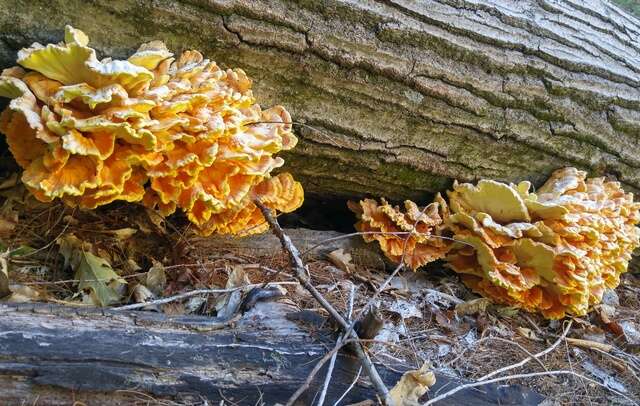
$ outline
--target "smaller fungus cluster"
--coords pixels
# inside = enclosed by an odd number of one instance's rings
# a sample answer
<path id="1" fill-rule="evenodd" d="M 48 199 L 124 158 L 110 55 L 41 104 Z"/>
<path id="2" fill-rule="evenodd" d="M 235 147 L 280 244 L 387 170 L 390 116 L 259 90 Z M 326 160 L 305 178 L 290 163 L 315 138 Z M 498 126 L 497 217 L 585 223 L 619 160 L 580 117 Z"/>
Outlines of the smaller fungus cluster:
<path id="1" fill-rule="evenodd" d="M 587 179 L 585 172 L 572 168 L 557 170 L 536 193 L 530 192 L 531 183 L 507 184 L 483 179 L 476 185 L 455 183 L 452 190 L 448 192 L 449 208 L 439 196 L 436 202 L 441 218 L 440 222 L 414 230 L 406 247 L 405 263 L 414 269 L 428 261 L 425 255 L 414 256 L 414 252 L 422 252 L 439 243 L 439 258 L 445 255 L 448 266 L 462 275 L 462 279 L 471 289 L 496 302 L 542 313 L 545 317 L 556 319 L 568 314 L 585 315 L 593 305 L 601 301 L 605 288 L 615 288 L 620 282 L 620 274 L 625 272 L 634 249 L 640 246 L 640 203 L 634 203 L 632 194 L 623 192 L 619 183 L 599 178 Z M 385 202 L 379 207 L 374 201 L 364 200 L 358 205 L 350 204 L 360 218 L 357 228 L 362 231 L 381 231 L 411 230 L 418 217 L 409 214 L 416 205 L 407 202 L 407 214 L 381 207 L 391 207 Z M 376 239 L 389 258 L 399 261 L 402 257 L 403 237 L 379 234 L 374 237 L 365 237 L 369 241 Z M 455 242 L 432 239 L 434 229 L 439 236 L 447 229 Z"/>
<path id="2" fill-rule="evenodd" d="M 297 145 L 288 112 L 280 105 L 263 111 L 252 96 L 251 81 L 241 69 L 222 69 L 196 51 L 186 51 L 176 59 L 161 41 L 146 43 L 126 60 L 98 59 L 83 32 L 67 26 L 64 43 L 44 45 L 36 43 L 18 53 L 18 67 L 4 70 L 0 76 L 0 95 L 13 99 L 0 117 L 0 129 L 6 136 L 10 151 L 24 170 L 22 181 L 37 199 L 46 202 L 58 198 L 70 205 L 90 209 L 118 200 L 142 203 L 166 216 L 181 208 L 202 236 L 213 233 L 252 234 L 267 229 L 266 222 L 252 200 L 259 197 L 271 209 L 285 212 L 294 210 L 303 203 L 302 186 L 287 173 L 271 178 L 271 171 L 284 165 L 283 159 L 274 155 Z"/>
<path id="3" fill-rule="evenodd" d="M 405 208 L 404 212 L 397 206 L 392 206 L 383 197 L 380 204 L 372 199 L 365 199 L 359 202 L 348 202 L 349 207 L 361 220 L 356 224 L 356 228 L 367 242 L 377 241 L 385 255 L 391 260 L 397 263 L 403 262 L 414 270 L 428 263 L 445 257 L 450 245 L 443 234 L 445 230 L 444 219 L 448 218 L 447 205 L 438 194 L 436 201 L 423 208 L 419 207 L 413 202 L 408 200 L 404 202 Z"/>

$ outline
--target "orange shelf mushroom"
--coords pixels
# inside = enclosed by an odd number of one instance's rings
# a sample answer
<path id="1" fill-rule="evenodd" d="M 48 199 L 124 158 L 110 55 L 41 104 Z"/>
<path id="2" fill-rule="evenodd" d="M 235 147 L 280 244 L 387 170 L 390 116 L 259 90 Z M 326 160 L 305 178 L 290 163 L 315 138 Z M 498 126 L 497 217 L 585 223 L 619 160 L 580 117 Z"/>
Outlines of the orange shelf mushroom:
<path id="1" fill-rule="evenodd" d="M 463 281 L 475 291 L 497 302 L 540 312 L 546 317 L 554 319 L 561 318 L 567 313 L 579 316 L 586 314 L 592 306 L 601 301 L 605 288 L 616 288 L 620 282 L 620 274 L 625 272 L 634 249 L 640 246 L 640 230 L 636 226 L 640 220 L 640 204 L 633 201 L 633 195 L 624 193 L 618 182 L 607 181 L 603 178 L 586 179 L 586 173 L 573 168 L 557 170 L 535 194 L 530 192 L 529 182 L 512 185 L 483 180 L 476 186 L 468 184 L 455 184 L 452 191 L 448 193 L 452 213 L 447 222 L 459 242 L 454 244 L 447 258 L 450 268 L 463 275 Z"/>
<path id="2" fill-rule="evenodd" d="M 422 209 L 411 201 L 405 201 L 405 210 L 403 211 L 397 206 L 392 206 L 383 198 L 380 203 L 371 199 L 365 199 L 358 202 L 348 202 L 349 207 L 359 218 L 356 228 L 359 232 L 363 232 L 363 238 L 368 242 L 377 241 L 385 255 L 391 260 L 397 263 L 403 262 L 414 270 L 423 265 L 444 257 L 449 250 L 450 242 L 443 234 L 445 230 L 444 219 L 448 216 L 447 205 L 438 194 L 436 201 Z"/>
<path id="3" fill-rule="evenodd" d="M 360 217 L 356 227 L 359 231 L 381 233 L 362 235 L 366 241 L 378 241 L 382 250 L 390 259 L 399 263 L 406 248 L 405 263 L 414 270 L 429 262 L 446 256 L 447 265 L 462 276 L 463 282 L 476 292 L 496 302 L 542 313 L 546 318 L 557 319 L 569 314 L 581 316 L 601 301 L 605 289 L 618 287 L 621 273 L 626 271 L 633 251 L 640 246 L 640 203 L 634 203 L 632 194 L 623 192 L 619 183 L 599 178 L 587 179 L 584 172 L 571 167 L 555 171 L 550 179 L 535 193 L 530 192 L 531 185 L 528 181 L 516 185 L 484 180 L 475 185 L 454 183 L 453 190 L 448 192 L 449 208 L 440 196 L 422 213 L 413 202 L 405 202 L 405 214 L 382 199 L 382 204 L 368 199 L 348 206 Z M 415 227 L 405 247 L 404 237 L 385 233 L 410 231 Z M 430 237 L 452 235 L 454 243 Z"/>
<path id="4" fill-rule="evenodd" d="M 302 186 L 287 173 L 271 179 L 271 172 L 285 162 L 275 155 L 296 145 L 288 112 L 281 105 L 263 111 L 252 96 L 251 81 L 241 69 L 222 69 L 196 51 L 186 51 L 176 60 L 162 42 L 156 41 L 143 45 L 127 60 L 98 59 L 85 34 L 67 25 L 64 43 L 43 46 L 37 43 L 19 52 L 17 63 L 22 66 L 4 70 L 0 76 L 0 95 L 13 99 L 0 117 L 0 127 L 17 162 L 24 168 L 23 183 L 42 202 L 59 198 L 69 205 L 90 209 L 118 200 L 141 202 L 166 216 L 178 209 L 182 209 L 201 235 L 207 235 L 213 232 L 243 235 L 264 231 L 267 224 L 251 201 L 256 197 L 264 199 L 269 207 L 279 211 L 293 211 L 303 203 Z M 251 226 L 247 231 L 240 224 Z"/>

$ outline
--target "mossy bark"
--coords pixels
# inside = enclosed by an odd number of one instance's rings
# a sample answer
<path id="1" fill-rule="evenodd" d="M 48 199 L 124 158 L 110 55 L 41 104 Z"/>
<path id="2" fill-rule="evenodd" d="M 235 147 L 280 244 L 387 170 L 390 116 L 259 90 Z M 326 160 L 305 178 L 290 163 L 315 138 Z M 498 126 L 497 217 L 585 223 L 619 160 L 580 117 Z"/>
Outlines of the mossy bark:
<path id="1" fill-rule="evenodd" d="M 488 178 L 510 181 L 528 179 L 539 185 L 556 168 L 570 165 L 619 179 L 629 191 L 640 191 L 640 22 L 607 2 L 598 0 L 419 0 L 336 1 L 236 0 L 100 0 L 0 0 L 0 66 L 14 65 L 16 51 L 36 40 L 42 43 L 61 40 L 64 24 L 70 24 L 88 33 L 94 46 L 104 55 L 125 57 L 144 41 L 163 39 L 172 50 L 197 49 L 224 66 L 244 68 L 255 81 L 255 92 L 262 105 L 284 104 L 298 123 L 299 147 L 286 155 L 288 168 L 303 182 L 308 194 L 338 197 L 381 195 L 396 199 L 421 199 L 446 188 L 454 178 L 464 181 Z"/>

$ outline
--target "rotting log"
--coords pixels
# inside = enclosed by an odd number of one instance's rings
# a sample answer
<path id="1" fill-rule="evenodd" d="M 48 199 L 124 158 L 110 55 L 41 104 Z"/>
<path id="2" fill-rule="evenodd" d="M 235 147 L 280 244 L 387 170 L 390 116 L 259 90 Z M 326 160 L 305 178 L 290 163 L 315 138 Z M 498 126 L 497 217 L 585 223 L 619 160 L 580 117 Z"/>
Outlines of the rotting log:
<path id="1" fill-rule="evenodd" d="M 263 105 L 284 104 L 296 120 L 312 127 L 298 126 L 300 146 L 286 156 L 290 170 L 303 182 L 309 195 L 347 197 L 369 194 L 398 199 L 423 199 L 446 188 L 454 178 L 464 181 L 485 178 L 513 181 L 527 179 L 539 185 L 555 168 L 570 165 L 590 170 L 592 175 L 607 175 L 619 179 L 629 191 L 640 191 L 640 22 L 605 0 L 343 0 L 303 1 L 271 0 L 46 0 L 0 0 L 0 67 L 13 66 L 17 50 L 34 42 L 60 42 L 65 23 L 84 30 L 104 56 L 126 57 L 142 42 L 161 38 L 173 50 L 198 49 L 224 66 L 244 68 L 255 81 L 255 92 Z"/>
<path id="2" fill-rule="evenodd" d="M 202 316 L 172 317 L 150 312 L 120 312 L 88 308 L 74 308 L 44 304 L 11 305 L 2 303 L 0 310 L 0 405 L 44 404 L 53 406 L 70 404 L 75 401 L 105 405 L 129 405 L 136 401 L 170 400 L 191 404 L 217 404 L 223 400 L 232 404 L 284 404 L 288 398 L 303 382 L 320 357 L 332 346 L 332 334 L 307 324 L 291 320 L 296 310 L 282 303 L 260 303 L 231 327 L 217 328 L 216 320 Z M 494 385 L 457 393 L 442 404 L 459 405 L 537 405 L 543 400 L 541 396 L 518 385 Z M 333 404 L 349 386 L 358 370 L 357 359 L 342 353 L 337 359 L 331 384 L 327 393 L 326 404 Z M 374 398 L 375 393 L 366 380 L 362 378 L 341 404 L 347 404 Z M 389 387 L 397 382 L 404 367 L 377 364 L 379 371 Z M 324 375 L 322 370 L 297 404 L 310 406 L 322 385 Z M 439 374 L 433 391 L 445 391 L 460 384 L 457 380 Z"/>

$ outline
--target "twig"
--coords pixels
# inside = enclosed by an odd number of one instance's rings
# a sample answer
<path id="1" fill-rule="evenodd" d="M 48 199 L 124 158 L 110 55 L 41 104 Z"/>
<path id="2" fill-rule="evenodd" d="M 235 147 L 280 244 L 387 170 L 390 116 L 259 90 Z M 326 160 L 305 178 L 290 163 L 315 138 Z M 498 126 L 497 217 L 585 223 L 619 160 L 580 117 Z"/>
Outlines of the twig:
<path id="1" fill-rule="evenodd" d="M 640 383 L 640 378 L 636 373 L 634 370 L 634 366 L 626 360 L 624 359 L 611 354 L 608 352 L 603 351 L 599 348 L 593 347 L 591 349 L 603 355 L 612 359 L 613 361 L 611 362 L 617 362 L 621 364 L 624 368 L 628 370 L 633 377 Z"/>
<path id="2" fill-rule="evenodd" d="M 327 391 L 330 383 L 338 352 L 339 351 L 334 351 L 331 357 L 330 361 L 325 378 L 320 396 L 317 403 L 317 406 L 323 406 Z M 339 335 L 336 346 L 338 346 L 343 340 L 343 335 Z"/>
<path id="3" fill-rule="evenodd" d="M 334 404 L 333 406 L 338 406 L 339 404 L 342 400 L 355 386 L 360 377 L 362 371 L 362 367 L 360 367 L 354 379 L 350 385 L 346 390 Z"/>
<path id="4" fill-rule="evenodd" d="M 112 309 L 116 311 L 131 310 L 142 308 L 149 306 L 164 304 L 183 299 L 202 294 L 211 294 L 228 293 L 240 290 L 247 290 L 258 287 L 262 287 L 263 284 L 250 284 L 243 286 L 234 288 L 222 289 L 199 289 L 168 297 L 146 302 L 127 305 L 114 308 Z M 273 282 L 272 285 L 287 285 L 298 284 L 297 282 Z"/>
<path id="5" fill-rule="evenodd" d="M 355 295 L 355 285 L 351 282 L 351 286 L 349 298 L 349 305 L 347 313 L 347 320 L 350 321 L 352 317 L 354 303 Z"/>
<path id="6" fill-rule="evenodd" d="M 346 333 L 348 335 L 352 332 L 357 322 L 363 317 L 375 303 L 380 293 L 384 291 L 391 281 L 405 266 L 405 259 L 406 257 L 409 238 L 413 233 L 420 219 L 428 207 L 427 204 L 422 210 L 420 215 L 413 225 L 412 230 L 408 232 L 404 239 L 403 246 L 402 255 L 396 268 L 376 290 L 368 302 L 360 311 L 358 315 L 351 323 Z M 468 245 L 468 243 L 461 242 Z"/>
<path id="7" fill-rule="evenodd" d="M 309 387 L 315 376 L 324 365 L 328 361 L 345 345 L 354 340 L 344 340 L 344 337 L 340 337 L 336 343 L 333 349 L 326 354 L 319 360 L 311 371 L 308 375 L 305 381 L 288 400 L 285 406 L 292 406 L 297 400 Z"/>
<path id="8" fill-rule="evenodd" d="M 505 372 L 522 366 L 534 359 L 538 359 L 543 356 L 551 352 L 564 340 L 570 329 L 574 320 L 570 320 L 562 335 L 549 347 L 543 351 L 536 354 L 521 361 L 521 362 L 504 367 L 485 375 L 478 379 L 478 381 L 485 381 L 490 378 L 494 376 Z"/>
<path id="9" fill-rule="evenodd" d="M 63 236 L 64 232 L 65 233 L 69 226 L 69 224 L 65 224 L 62 231 L 53 239 L 50 242 L 43 246 L 39 248 L 24 254 L 20 255 L 17 255 L 13 258 L 24 258 L 29 257 L 50 247 L 57 242 L 58 239 Z"/>
<path id="10" fill-rule="evenodd" d="M 323 406 L 327 391 L 330 383 L 338 352 L 337 351 L 333 353 L 330 361 L 325 378 L 324 384 L 317 403 L 317 406 Z M 351 319 L 353 309 L 355 294 L 355 286 L 352 282 L 351 286 L 349 298 L 349 302 L 347 314 L 347 320 Z M 336 346 L 343 340 L 344 335 L 339 335 Z"/>
<path id="11" fill-rule="evenodd" d="M 554 371 L 537 372 L 533 373 L 510 375 L 482 381 L 461 385 L 453 389 L 426 402 L 421 406 L 428 406 L 447 398 L 460 391 L 489 384 L 514 379 L 521 379 L 535 377 L 546 376 L 569 375 L 574 376 L 607 389 L 616 394 L 635 404 L 635 401 L 622 393 L 611 388 L 597 381 L 580 374 L 567 370 L 552 370 Z"/>
<path id="12" fill-rule="evenodd" d="M 481 339 L 473 343 L 474 347 L 486 341 L 494 340 L 502 342 L 513 345 L 519 348 L 523 352 L 534 360 L 546 371 L 548 370 L 542 361 L 537 358 L 530 352 L 520 344 L 514 341 L 499 337 L 489 336 Z M 465 355 L 468 350 L 473 347 L 468 347 L 463 350 L 458 356 L 449 362 L 447 362 L 446 366 L 449 366 L 453 364 Z"/>
<path id="13" fill-rule="evenodd" d="M 523 313 L 521 313 L 521 317 L 525 319 L 539 334 L 543 334 L 543 332 L 540 328 L 527 314 Z"/>
<path id="14" fill-rule="evenodd" d="M 428 293 L 431 293 L 441 297 L 442 298 L 450 301 L 456 304 L 460 304 L 465 302 L 462 300 L 454 296 L 434 289 L 425 288 L 421 290 Z"/>
<path id="15" fill-rule="evenodd" d="M 357 236 L 364 235 L 407 235 L 411 232 L 388 232 L 368 231 L 363 232 L 356 232 L 345 234 L 335 237 L 324 239 L 310 247 L 301 253 L 301 257 L 305 257 L 309 253 L 314 250 L 328 243 L 337 241 Z"/>
<path id="16" fill-rule="evenodd" d="M 298 250 L 292 242 L 290 238 L 285 234 L 269 209 L 261 203 L 259 199 L 255 199 L 255 203 L 260 209 L 264 217 L 272 228 L 272 232 L 277 236 L 281 243 L 284 251 L 287 252 L 296 277 L 299 281 L 342 328 L 346 337 L 352 337 L 357 340 L 358 336 L 350 325 L 311 283 L 305 267 Z M 368 355 L 364 351 L 360 343 L 355 343 L 354 348 L 358 357 L 361 361 L 363 367 L 369 376 L 377 392 L 385 404 L 392 405 L 389 395 L 389 392 Z"/>
<path id="17" fill-rule="evenodd" d="M 575 338 L 566 338 L 566 341 L 570 344 L 579 347 L 590 349 L 597 349 L 607 353 L 611 351 L 614 347 L 610 344 L 602 343 L 590 340 L 579 339 Z"/>
<path id="18" fill-rule="evenodd" d="M 416 220 L 411 231 L 408 231 L 404 239 L 402 255 L 396 268 L 378 288 L 365 306 L 361 309 L 359 313 L 345 329 L 345 336 L 358 336 L 354 331 L 355 326 L 358 322 L 369 310 L 374 305 L 377 298 L 380 293 L 385 290 L 388 285 L 397 274 L 401 270 L 405 267 L 405 260 L 407 247 L 409 239 L 415 229 L 419 220 Z M 355 347 L 357 354 L 361 360 L 364 367 L 367 371 L 375 387 L 379 394 L 383 394 L 380 398 L 384 404 L 391 405 L 393 404 L 388 390 L 380 378 L 374 366 L 372 371 L 368 368 L 368 364 L 373 366 L 369 358 L 358 343 Z M 272 217 L 270 212 L 258 201 L 257 203 L 267 220 Z M 421 214 L 423 214 L 428 207 L 426 205 Z M 378 378 L 373 380 L 372 372 Z M 285 242 L 281 240 L 284 247 Z M 275 222 L 276 225 L 279 229 L 279 225 Z M 352 233 L 358 235 L 362 233 Z M 282 230 L 280 229 L 282 235 Z"/>
<path id="19" fill-rule="evenodd" d="M 25 285 L 32 286 L 39 285 L 54 285 L 74 283 L 78 283 L 81 281 L 78 279 L 70 279 L 68 280 L 53 281 L 49 281 L 27 282 L 22 284 Z M 147 274 L 147 272 L 137 273 L 120 277 L 124 279 L 129 279 Z M 84 281 L 86 282 L 110 282 L 113 278 L 105 278 L 101 279 L 90 279 Z"/>
<path id="20" fill-rule="evenodd" d="M 569 369 L 573 372 L 575 372 L 571 358 L 571 354 L 569 350 L 569 346 L 567 342 L 565 337 L 564 343 L 566 354 L 566 358 L 569 365 Z M 589 405 L 592 406 L 593 404 L 592 402 L 590 393 L 588 388 L 584 380 L 580 379 L 575 379 L 578 380 L 582 387 L 584 391 Z"/>

